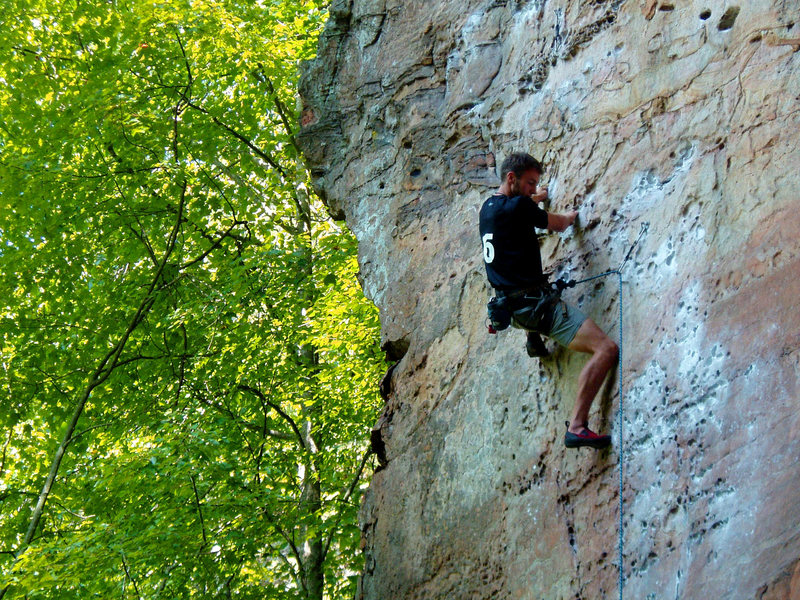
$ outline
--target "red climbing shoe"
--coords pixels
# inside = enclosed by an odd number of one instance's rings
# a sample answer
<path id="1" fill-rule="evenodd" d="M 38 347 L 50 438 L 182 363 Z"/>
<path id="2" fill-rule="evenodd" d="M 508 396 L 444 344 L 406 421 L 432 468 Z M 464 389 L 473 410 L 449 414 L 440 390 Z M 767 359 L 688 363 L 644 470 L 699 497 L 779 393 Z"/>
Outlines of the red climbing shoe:
<path id="1" fill-rule="evenodd" d="M 607 448 L 611 443 L 611 436 L 607 435 L 599 435 L 588 429 L 588 423 L 584 423 L 582 431 L 578 434 L 567 431 L 565 435 L 565 445 L 569 448 L 574 448 L 587 446 L 598 449 Z M 569 422 L 565 422 L 569 430 Z"/>

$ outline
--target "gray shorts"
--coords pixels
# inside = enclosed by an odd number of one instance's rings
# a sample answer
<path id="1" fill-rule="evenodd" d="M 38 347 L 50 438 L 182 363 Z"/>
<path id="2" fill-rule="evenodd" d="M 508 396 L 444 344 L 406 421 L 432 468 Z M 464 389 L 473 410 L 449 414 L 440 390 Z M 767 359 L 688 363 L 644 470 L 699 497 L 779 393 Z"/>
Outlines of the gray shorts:
<path id="1" fill-rule="evenodd" d="M 566 347 L 572 342 L 579 329 L 588 317 L 578 308 L 559 300 L 553 307 L 549 315 L 542 315 L 536 314 L 534 301 L 528 306 L 524 306 L 513 312 L 512 321 L 513 326 L 530 331 L 535 331 L 552 339 Z"/>

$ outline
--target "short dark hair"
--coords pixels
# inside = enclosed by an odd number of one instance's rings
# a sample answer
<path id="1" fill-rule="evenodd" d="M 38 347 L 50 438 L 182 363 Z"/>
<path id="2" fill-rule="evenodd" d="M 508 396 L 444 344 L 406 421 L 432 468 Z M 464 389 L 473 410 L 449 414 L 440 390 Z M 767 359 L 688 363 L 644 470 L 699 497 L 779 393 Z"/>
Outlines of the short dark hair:
<path id="1" fill-rule="evenodd" d="M 539 175 L 543 174 L 543 168 L 540 162 L 532 156 L 526 153 L 514 153 L 505 158 L 501 165 L 501 179 L 505 179 L 508 173 L 513 172 L 518 178 L 531 169 L 537 171 Z"/>

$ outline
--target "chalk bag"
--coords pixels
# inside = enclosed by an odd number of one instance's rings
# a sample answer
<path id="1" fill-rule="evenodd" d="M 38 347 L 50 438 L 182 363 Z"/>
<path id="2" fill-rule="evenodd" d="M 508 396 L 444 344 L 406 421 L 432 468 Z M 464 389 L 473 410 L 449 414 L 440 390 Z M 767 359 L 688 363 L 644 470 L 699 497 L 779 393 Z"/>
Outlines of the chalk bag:
<path id="1" fill-rule="evenodd" d="M 512 316 L 512 312 L 508 308 L 506 299 L 502 298 L 492 297 L 487 304 L 488 320 L 488 327 L 489 333 L 495 333 L 504 330 L 510 326 Z"/>

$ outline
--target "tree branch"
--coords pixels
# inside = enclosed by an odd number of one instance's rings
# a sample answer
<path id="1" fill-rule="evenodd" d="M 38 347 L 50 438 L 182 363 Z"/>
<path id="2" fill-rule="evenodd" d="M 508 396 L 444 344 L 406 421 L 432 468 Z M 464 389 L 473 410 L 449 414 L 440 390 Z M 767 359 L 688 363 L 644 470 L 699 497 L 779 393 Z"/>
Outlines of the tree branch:
<path id="1" fill-rule="evenodd" d="M 224 123 L 217 117 L 204 108 L 194 103 L 184 95 L 183 100 L 187 106 L 210 117 L 214 123 L 226 131 L 231 135 L 243 143 L 255 154 L 267 162 L 272 168 L 276 170 L 285 181 L 291 180 L 285 171 L 272 156 L 259 148 L 247 138 L 232 127 Z"/>
<path id="2" fill-rule="evenodd" d="M 371 447 L 366 450 L 363 456 L 357 471 L 341 502 L 343 505 L 348 503 L 361 477 L 369 457 L 374 453 Z M 338 512 L 333 526 L 329 531 L 322 554 L 322 560 L 324 561 L 326 557 L 334 536 L 334 533 L 338 530 L 338 526 L 342 518 L 343 506 Z"/>
<path id="3" fill-rule="evenodd" d="M 222 406 L 214 402 L 195 393 L 195 399 L 209 407 L 214 409 L 234 421 L 238 427 L 246 429 L 250 431 L 262 434 L 264 436 L 287 441 L 296 439 L 292 434 L 269 429 L 264 425 L 260 425 L 250 422 L 235 415 L 228 407 Z M 250 448 L 252 455 L 253 453 L 252 448 Z"/>
<path id="4" fill-rule="evenodd" d="M 186 92 L 183 95 L 187 95 L 189 90 L 192 85 L 194 80 L 189 62 L 186 51 L 181 39 L 178 27 L 175 27 L 176 32 L 175 33 L 177 41 L 180 47 L 187 73 L 188 82 L 185 88 Z"/>
<path id="5" fill-rule="evenodd" d="M 183 271 L 203 260 L 216 249 L 219 248 L 222 243 L 227 237 L 231 236 L 231 233 L 236 226 L 243 223 L 239 221 L 234 221 L 232 225 L 223 233 L 220 236 L 217 240 L 213 242 L 211 246 L 199 256 L 181 266 L 179 270 Z"/>
<path id="6" fill-rule="evenodd" d="M 100 423 L 102 424 L 95 425 L 87 428 L 75 434 L 68 440 L 67 445 L 69 445 L 84 435 L 96 429 L 107 427 L 109 427 L 114 423 Z"/>
<path id="7" fill-rule="evenodd" d="M 164 356 L 149 356 L 139 355 L 124 359 L 120 359 L 114 367 L 117 368 L 142 360 L 158 360 L 166 357 Z"/>
<path id="8" fill-rule="evenodd" d="M 190 478 L 192 485 L 194 493 L 196 505 L 200 521 L 202 532 L 203 542 L 203 546 L 200 548 L 207 546 L 207 537 L 206 530 L 200 499 L 197 488 L 195 479 L 193 475 L 190 475 Z"/>
<path id="9" fill-rule="evenodd" d="M 305 450 L 306 446 L 304 438 L 300 431 L 300 430 L 293 418 L 284 411 L 277 405 L 271 402 L 265 397 L 263 393 L 256 389 L 245 385 L 239 385 L 238 388 L 243 391 L 247 391 L 255 395 L 263 402 L 277 412 L 283 419 L 287 421 L 294 432 L 295 436 L 301 447 Z"/>
<path id="10" fill-rule="evenodd" d="M 132 576 L 130 572 L 125 558 L 124 553 L 121 552 L 121 556 L 124 570 L 127 577 L 131 582 L 133 586 L 138 598 L 141 600 L 142 597 L 135 579 Z"/>
<path id="11" fill-rule="evenodd" d="M 5 467 L 7 456 L 7 450 L 11 441 L 13 433 L 13 427 L 8 427 L 8 437 L 4 445 L 3 450 L 2 461 L 0 461 L 0 480 L 4 479 L 3 475 L 5 471 Z"/>
<path id="12" fill-rule="evenodd" d="M 180 375 L 176 393 L 175 402 L 179 400 L 182 390 L 186 380 L 186 360 L 191 356 L 188 351 L 188 338 L 185 323 L 181 321 L 180 328 L 182 334 L 183 350 L 182 354 L 180 356 Z"/>
<path id="13" fill-rule="evenodd" d="M 293 569 L 295 577 L 299 587 L 304 588 L 303 583 L 305 579 L 303 575 L 305 570 L 302 556 L 294 541 L 280 526 L 272 515 L 264 508 L 262 508 L 262 513 L 268 521 L 288 544 L 297 563 L 297 571 Z M 287 564 L 291 565 L 287 559 Z"/>
<path id="14" fill-rule="evenodd" d="M 274 101 L 276 109 L 292 145 L 298 155 L 302 154 L 301 150 L 296 142 L 294 131 L 285 106 L 280 99 L 270 78 L 266 76 L 263 64 L 258 62 L 258 71 L 256 71 L 256 78 L 267 85 L 270 93 Z"/>
<path id="15" fill-rule="evenodd" d="M 24 54 L 28 54 L 40 59 L 44 58 L 52 62 L 55 59 L 71 62 L 75 59 L 73 57 L 56 55 L 50 55 L 43 52 L 38 52 L 34 50 L 20 46 L 12 46 L 12 49 L 16 50 Z"/>
<path id="16" fill-rule="evenodd" d="M 138 216 L 134 215 L 135 220 L 141 229 L 141 231 L 137 231 L 132 224 L 128 223 L 128 227 L 133 233 L 142 243 L 145 247 L 151 260 L 153 265 L 157 267 L 158 263 L 157 257 L 144 231 L 144 228 L 139 220 Z"/>
<path id="17" fill-rule="evenodd" d="M 303 583 L 299 573 L 288 559 L 283 553 L 282 551 L 278 550 L 276 553 L 277 557 L 281 560 L 288 569 L 291 574 L 295 579 L 298 588 L 303 589 Z"/>

